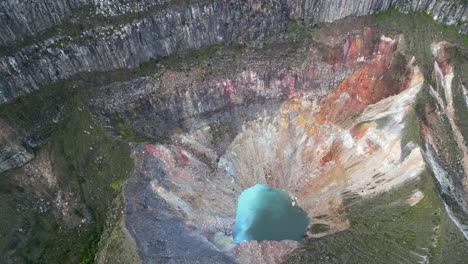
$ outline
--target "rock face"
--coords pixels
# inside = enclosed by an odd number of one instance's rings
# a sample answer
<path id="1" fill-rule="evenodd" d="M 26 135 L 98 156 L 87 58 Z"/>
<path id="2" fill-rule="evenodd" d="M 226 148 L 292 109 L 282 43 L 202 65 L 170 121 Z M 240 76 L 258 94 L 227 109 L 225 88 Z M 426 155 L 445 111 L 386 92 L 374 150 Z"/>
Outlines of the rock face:
<path id="1" fill-rule="evenodd" d="M 32 152 L 27 150 L 23 145 L 18 135 L 18 131 L 12 127 L 5 121 L 0 119 L 0 173 L 4 172 L 8 170 L 22 166 L 32 159 L 34 156 Z"/>
<path id="2" fill-rule="evenodd" d="M 53 0 L 25 1 L 15 0 L 2 1 L 0 5 L 0 23 L 2 26 L 0 30 L 0 46 L 9 45 L 15 42 L 23 40 L 26 37 L 34 35 L 64 22 L 64 20 L 80 7 L 82 7 L 86 4 L 87 0 L 61 0 L 57 1 Z"/>
<path id="3" fill-rule="evenodd" d="M 65 19 L 71 17 L 85 7 L 87 18 L 91 18 L 96 15 L 110 17 L 148 11 L 173 5 L 179 5 L 176 1 L 172 0 L 119 1 L 115 0 L 71 0 L 53 1 L 49 0 L 29 1 L 8 0 L 1 3 L 0 10 L 0 23 L 3 27 L 0 32 L 0 46 L 12 44 L 29 36 L 35 35 L 45 30 L 63 23 Z M 318 0 L 304 0 L 302 1 L 287 1 L 283 3 L 285 10 L 292 11 L 293 17 L 299 16 L 307 21 L 310 25 L 322 22 L 331 22 L 351 15 L 360 16 L 384 11 L 392 6 L 403 12 L 409 12 L 420 11 L 432 14 L 434 18 L 443 23 L 450 25 L 466 21 L 467 17 L 466 8 L 463 3 L 457 3 L 456 1 L 438 0 L 411 1 L 393 0 L 379 1 L 375 0 L 355 1 L 336 0 L 332 1 Z M 274 4 L 274 1 L 264 2 L 252 1 L 248 4 L 257 7 Z"/>
<path id="4" fill-rule="evenodd" d="M 244 3 L 233 0 L 228 0 L 215 3 L 195 3 L 188 6 L 180 6 L 171 2 L 145 2 L 132 9 L 132 4 L 118 4 L 114 2 L 90 3 L 90 5 L 99 7 L 97 13 L 102 13 L 106 10 L 127 10 L 154 10 L 149 7 L 164 5 L 155 11 L 150 11 L 148 16 L 130 23 L 119 23 L 115 25 L 100 26 L 72 35 L 59 35 L 23 48 L 15 49 L 7 55 L 0 57 L 0 103 L 7 102 L 14 98 L 31 92 L 53 81 L 66 78 L 76 73 L 85 71 L 102 71 L 135 66 L 150 59 L 225 41 L 261 41 L 271 37 L 281 39 L 281 33 L 294 28 L 298 22 L 307 26 L 322 22 L 329 22 L 349 16 L 359 16 L 380 12 L 394 6 L 403 12 L 421 11 L 433 14 L 440 22 L 451 25 L 467 21 L 468 14 L 466 5 L 449 1 L 432 0 L 407 2 L 400 1 L 288 1 L 281 3 L 273 1 L 269 2 L 251 1 Z M 5 16 L 3 41 L 20 39 L 25 34 L 45 29 L 49 25 L 59 24 L 67 14 L 84 3 L 72 0 L 69 5 L 62 2 L 56 2 L 50 5 L 43 1 L 38 8 L 33 4 L 26 4 L 21 9 L 13 1 L 5 1 L 5 10 L 15 8 L 11 15 Z M 41 13 L 40 23 L 32 23 L 22 17 L 30 18 L 35 16 L 26 16 L 21 12 Z M 118 11 L 107 11 L 111 16 Z M 15 30 L 12 26 L 18 27 L 25 30 Z M 53 12 L 56 8 L 59 12 Z"/>
<path id="5" fill-rule="evenodd" d="M 448 42 L 433 43 L 431 49 L 435 58 L 434 65 L 434 73 L 435 79 L 433 85 L 430 85 L 429 92 L 432 101 L 427 102 L 424 106 L 424 114 L 426 121 L 423 125 L 423 131 L 426 142 L 426 157 L 441 187 L 443 193 L 448 196 L 464 211 L 468 212 L 468 166 L 467 129 L 462 118 L 463 113 L 459 110 L 468 108 L 467 92 L 465 87 L 466 83 L 460 71 L 457 67 L 463 67 L 464 64 L 456 65 L 455 60 L 449 51 L 454 48 Z M 463 214 L 453 213 L 452 216 L 459 219 L 455 220 L 462 228 L 468 238 L 468 229 L 461 223 L 466 222 L 466 218 Z M 452 146 L 450 152 L 445 146 Z"/>
<path id="6" fill-rule="evenodd" d="M 185 70 L 182 75 L 179 70 L 161 68 L 161 73 L 153 76 L 146 76 L 131 81 L 105 86 L 99 89 L 99 96 L 93 100 L 95 104 L 103 107 L 106 111 L 118 113 L 130 121 L 135 130 L 150 138 L 165 137 L 175 128 L 181 128 L 187 130 L 197 130 L 211 124 L 231 120 L 241 116 L 246 120 L 257 118 L 259 113 L 273 111 L 277 109 L 281 100 L 296 93 L 310 92 L 314 89 L 318 96 L 322 96 L 326 94 L 330 87 L 339 83 L 348 75 L 355 64 L 348 65 L 344 62 L 347 58 L 339 54 L 335 59 L 336 65 L 324 63 L 319 55 L 321 51 L 316 48 L 311 48 L 307 51 L 299 51 L 300 47 L 294 47 L 281 52 L 276 51 L 270 47 L 263 55 L 259 55 L 255 52 L 236 58 L 233 53 L 224 54 L 222 49 L 212 55 L 213 59 L 208 59 L 202 63 L 208 65 L 216 63 L 216 71 L 224 73 L 222 78 L 213 79 L 214 74 L 211 68 L 200 67 L 199 62 L 192 62 L 193 58 L 181 58 L 191 70 Z M 225 58 L 221 64 L 216 56 L 221 56 Z M 288 52 L 299 52 L 293 56 L 288 56 Z"/>

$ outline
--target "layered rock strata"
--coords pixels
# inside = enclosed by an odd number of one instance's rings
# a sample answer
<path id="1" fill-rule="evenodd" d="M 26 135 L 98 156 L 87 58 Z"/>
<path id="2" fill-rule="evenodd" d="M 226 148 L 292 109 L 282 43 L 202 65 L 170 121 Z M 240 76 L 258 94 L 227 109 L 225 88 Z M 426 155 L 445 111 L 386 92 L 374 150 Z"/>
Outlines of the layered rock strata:
<path id="1" fill-rule="evenodd" d="M 134 13 L 138 13 L 164 8 L 182 4 L 172 0 L 119 1 L 113 0 L 80 0 L 58 1 L 43 0 L 37 1 L 25 1 L 9 0 L 3 2 L 0 8 L 0 24 L 4 25 L 0 32 L 0 46 L 7 45 L 37 34 L 52 27 L 62 24 L 65 20 L 85 8 L 86 19 L 92 19 L 97 15 L 107 17 L 128 15 Z M 325 22 L 330 22 L 341 19 L 347 16 L 361 16 L 384 11 L 393 6 L 402 12 L 421 12 L 430 13 L 434 18 L 442 23 L 450 25 L 465 22 L 467 18 L 465 2 L 441 0 L 408 1 L 396 0 L 378 1 L 374 0 L 360 1 L 350 1 L 336 0 L 332 1 L 316 0 L 305 0 L 303 1 L 286 1 L 282 4 L 287 12 L 291 12 L 294 18 L 304 18 L 309 25 Z M 273 1 L 262 2 L 252 1 L 247 3 L 253 7 L 275 4 Z M 466 25 L 462 29 L 466 34 Z"/>
<path id="2" fill-rule="evenodd" d="M 8 102 L 14 98 L 31 92 L 51 82 L 68 77 L 76 73 L 85 71 L 103 71 L 121 68 L 133 67 L 149 59 L 226 41 L 262 41 L 271 37 L 281 39 L 284 32 L 298 27 L 298 23 L 307 26 L 322 22 L 329 22 L 349 16 L 359 16 L 381 12 L 392 6 L 403 12 L 422 11 L 431 13 L 440 21 L 447 24 L 463 24 L 462 31 L 466 30 L 467 8 L 465 4 L 456 2 L 432 0 L 411 2 L 391 1 L 345 1 L 263 2 L 253 1 L 246 3 L 234 1 L 223 1 L 215 3 L 195 3 L 187 6 L 183 6 L 170 2 L 148 2 L 149 6 L 164 4 L 168 8 L 161 10 L 157 10 L 147 16 L 129 23 L 118 22 L 114 25 L 99 26 L 82 32 L 78 29 L 78 34 L 68 35 L 59 35 L 22 48 L 16 49 L 0 58 L 0 103 Z M 35 31 L 32 25 L 37 26 L 37 30 L 59 23 L 76 6 L 81 6 L 82 2 L 70 2 L 70 6 L 61 2 L 49 5 L 46 1 L 40 3 L 38 9 L 34 5 L 18 8 L 15 2 L 6 1 L 4 31 L 4 41 L 22 38 L 21 34 L 31 33 Z M 19 11 L 28 12 L 40 12 L 44 20 L 36 23 L 28 22 L 30 18 Z M 89 5 L 101 8 L 117 5 L 114 2 L 96 2 Z M 12 26 L 19 27 L 23 22 L 29 26 L 21 26 L 22 30 L 15 30 Z M 6 11 L 14 7 L 18 9 L 10 15 Z M 128 7 L 133 10 L 128 2 L 117 6 Z M 15 37 L 15 32 L 21 36 Z M 109 10 L 109 14 L 116 13 Z"/>

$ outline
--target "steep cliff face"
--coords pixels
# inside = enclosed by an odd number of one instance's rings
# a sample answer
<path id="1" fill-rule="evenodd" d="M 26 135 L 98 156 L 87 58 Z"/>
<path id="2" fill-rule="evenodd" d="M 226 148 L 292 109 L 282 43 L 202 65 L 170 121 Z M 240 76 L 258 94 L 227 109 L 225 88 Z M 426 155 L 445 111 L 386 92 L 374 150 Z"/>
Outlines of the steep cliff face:
<path id="1" fill-rule="evenodd" d="M 46 30 L 60 25 L 70 18 L 92 19 L 96 18 L 122 16 L 141 13 L 151 13 L 167 7 L 186 5 L 187 1 L 183 3 L 175 0 L 120 1 L 116 0 L 79 0 L 57 1 L 44 0 L 38 1 L 25 1 L 9 0 L 2 2 L 0 9 L 1 13 L 0 22 L 3 26 L 0 32 L 0 46 L 11 44 L 41 33 Z M 417 11 L 431 14 L 436 19 L 442 23 L 451 25 L 459 23 L 463 23 L 467 20 L 466 7 L 464 1 L 430 0 L 419 1 L 415 0 L 409 1 L 396 0 L 378 1 L 374 0 L 360 1 L 343 1 L 305 0 L 303 1 L 285 1 L 281 2 L 269 1 L 249 1 L 247 5 L 251 5 L 253 12 L 257 11 L 258 7 L 271 8 L 271 5 L 279 4 L 284 7 L 284 11 L 291 12 L 292 17 L 304 19 L 310 25 L 325 22 L 332 22 L 348 16 L 361 16 L 384 11 L 392 6 L 405 13 Z M 200 2 L 199 8 L 203 6 L 203 1 L 190 1 L 196 5 Z M 231 7 L 237 8 L 239 4 L 233 1 Z M 466 26 L 463 26 L 462 31 L 466 31 Z M 246 16 L 254 14 L 250 12 Z M 80 17 L 75 16 L 80 13 Z"/>
<path id="2" fill-rule="evenodd" d="M 32 45 L 12 47 L 0 58 L 0 100 L 4 103 L 18 96 L 29 93 L 53 81 L 66 78 L 79 72 L 88 71 L 102 71 L 135 66 L 149 59 L 225 41 L 261 41 L 272 38 L 283 39 L 285 31 L 297 29 L 300 25 L 309 26 L 322 22 L 330 22 L 349 16 L 361 16 L 384 11 L 391 7 L 395 7 L 403 12 L 423 11 L 431 14 L 441 22 L 449 25 L 462 24 L 467 20 L 468 12 L 465 4 L 451 1 L 428 0 L 411 2 L 401 1 L 301 1 L 270 2 L 252 1 L 245 3 L 235 1 L 224 1 L 213 3 L 195 3 L 183 6 L 176 2 L 148 2 L 148 12 L 141 14 L 141 18 L 132 18 L 130 24 L 124 16 L 103 23 L 99 22 L 97 27 L 84 26 L 86 19 L 93 19 L 93 6 L 99 6 L 97 13 L 114 5 L 119 10 L 144 8 L 146 2 L 141 3 L 141 8 L 131 8 L 133 4 L 109 2 L 99 3 L 90 3 L 90 10 L 75 18 L 79 22 L 68 24 L 56 32 L 56 36 L 44 39 Z M 44 13 L 44 21 L 33 23 L 27 20 L 35 16 L 26 16 L 18 11 L 13 12 L 15 19 L 5 21 L 5 34 L 1 34 L 7 41 L 16 39 L 10 34 L 34 31 L 33 25 L 39 29 L 48 24 L 57 24 L 81 2 L 66 4 L 59 2 L 50 5 L 41 2 L 39 9 L 33 4 L 25 4 L 26 8 L 19 8 L 14 2 L 7 1 L 7 8 L 12 7 L 31 13 Z M 16 30 L 8 25 L 20 27 L 25 30 Z M 60 34 L 61 30 L 69 34 Z M 56 9 L 62 12 L 51 12 Z M 116 13 L 109 10 L 110 15 Z M 24 22 L 29 26 L 21 26 Z M 153 11 L 152 6 L 158 7 Z"/>
<path id="3" fill-rule="evenodd" d="M 429 86 L 428 92 L 430 99 L 420 108 L 425 120 L 422 125 L 426 146 L 426 156 L 430 166 L 434 172 L 435 176 L 441 187 L 442 194 L 446 197 L 446 201 L 454 212 L 452 215 L 457 223 L 464 231 L 467 236 L 466 217 L 463 213 L 468 211 L 468 191 L 468 168 L 467 129 L 464 117 L 468 109 L 467 92 L 465 88 L 466 82 L 460 68 L 466 67 L 466 61 L 457 60 L 454 48 L 450 43 L 442 42 L 431 45 L 435 59 L 434 64 L 434 80 Z M 451 146 L 450 150 L 444 146 Z"/>
<path id="4" fill-rule="evenodd" d="M 21 41 L 26 37 L 29 37 L 48 29 L 56 25 L 63 23 L 66 18 L 79 8 L 84 6 L 87 1 L 85 0 L 66 0 L 54 1 L 48 0 L 32 1 L 8 0 L 2 2 L 0 5 L 0 23 L 2 26 L 0 30 L 0 46 L 9 45 L 16 42 Z"/>

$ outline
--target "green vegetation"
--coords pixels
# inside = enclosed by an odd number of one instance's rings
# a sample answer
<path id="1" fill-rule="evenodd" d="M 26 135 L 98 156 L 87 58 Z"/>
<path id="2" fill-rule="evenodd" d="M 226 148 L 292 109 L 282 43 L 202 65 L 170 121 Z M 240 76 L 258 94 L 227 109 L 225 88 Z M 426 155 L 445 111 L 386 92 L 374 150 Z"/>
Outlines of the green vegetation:
<path id="1" fill-rule="evenodd" d="M 60 112 L 60 110 L 64 105 L 68 104 L 73 96 L 73 87 L 77 82 L 70 80 L 56 83 L 43 87 L 39 90 L 27 95 L 19 97 L 9 104 L 0 104 L 0 117 L 16 123 L 27 128 L 31 128 L 38 125 L 42 122 L 50 123 L 52 120 L 47 119 L 53 119 L 54 113 Z"/>
<path id="2" fill-rule="evenodd" d="M 216 124 L 210 126 L 210 132 L 212 136 L 211 143 L 215 147 L 222 143 L 226 138 L 226 136 L 228 136 L 232 134 L 232 130 L 228 122 L 222 122 L 224 123 Z"/>
<path id="3" fill-rule="evenodd" d="M 287 30 L 296 34 L 303 34 L 305 31 L 306 30 L 305 27 L 301 26 L 295 19 L 290 19 L 288 22 L 287 26 Z"/>
<path id="4" fill-rule="evenodd" d="M 51 155 L 54 166 L 63 184 L 79 191 L 80 197 L 91 217 L 92 221 L 88 226 L 91 235 L 88 242 L 79 245 L 88 245 L 82 256 L 82 263 L 93 263 L 94 257 L 98 249 L 98 243 L 103 230 L 104 223 L 110 203 L 119 192 L 124 180 L 130 176 L 133 167 L 128 144 L 115 138 L 98 123 L 90 110 L 80 108 L 76 102 L 71 108 L 51 138 L 50 143 Z M 65 247 L 68 257 L 73 249 Z M 53 252 L 56 258 L 58 253 L 49 249 L 45 253 Z M 44 259 L 52 259 L 52 256 L 45 255 Z"/>
<path id="5" fill-rule="evenodd" d="M 124 119 L 117 113 L 113 113 L 109 115 L 112 121 L 113 125 L 117 130 L 120 135 L 127 141 L 137 143 L 142 143 L 146 141 L 143 137 L 136 135 L 135 131 L 129 127 Z"/>
<path id="6" fill-rule="evenodd" d="M 425 173 L 420 180 L 414 180 L 397 189 L 379 195 L 370 199 L 351 198 L 346 201 L 347 207 L 346 212 L 351 223 L 351 227 L 343 231 L 317 239 L 310 239 L 306 242 L 305 250 L 298 253 L 289 259 L 286 263 L 415 263 L 420 261 L 422 256 L 427 256 L 431 263 L 464 263 L 468 256 L 467 248 L 468 242 L 447 215 L 443 205 L 436 193 L 435 187 L 430 175 Z M 411 196 L 415 190 L 421 190 L 426 196 L 412 208 L 404 201 Z"/>
<path id="7" fill-rule="evenodd" d="M 22 221 L 21 216 L 18 212 L 17 208 L 21 208 L 24 202 L 25 193 L 25 189 L 15 183 L 10 172 L 0 174 L 0 238 L 0 253 L 14 248 L 17 244 L 21 243 L 21 238 L 18 233 Z M 3 238 L 11 238 L 10 241 Z"/>
<path id="8" fill-rule="evenodd" d="M 314 233 L 320 233 L 328 231 L 330 229 L 329 225 L 323 224 L 314 224 L 309 228 L 309 232 L 316 234 Z"/>
<path id="9" fill-rule="evenodd" d="M 447 50 L 448 56 L 452 58 L 455 74 L 452 85 L 455 113 L 455 121 L 463 135 L 468 134 L 468 124 L 467 120 L 468 112 L 463 96 L 461 82 L 468 72 L 468 60 L 465 54 L 468 46 L 468 35 L 463 35 L 458 33 L 459 27 L 443 25 L 434 20 L 430 14 L 419 13 L 403 14 L 394 9 L 389 9 L 388 11 L 371 16 L 368 18 L 368 23 L 376 28 L 381 32 L 389 33 L 394 35 L 401 34 L 405 35 L 401 51 L 408 57 L 415 56 L 417 64 L 424 75 L 425 79 L 425 84 L 418 97 L 415 107 L 416 118 L 423 121 L 426 125 L 430 123 L 426 119 L 425 108 L 436 109 L 437 104 L 428 91 L 430 84 L 435 90 L 437 86 L 436 80 L 433 74 L 434 64 L 434 59 L 430 47 L 431 43 L 436 43 L 442 41 L 446 41 L 455 45 Z M 452 136 L 441 136 L 439 144 L 448 150 L 445 161 L 439 160 L 440 163 L 445 165 L 447 170 L 454 175 L 458 175 L 463 174 L 460 164 L 456 162 L 460 160 L 461 152 Z M 439 115 L 432 123 L 436 122 L 439 124 L 431 126 L 436 135 L 452 135 L 452 131 L 451 126 L 448 120 L 444 115 Z M 405 130 L 405 138 L 416 138 L 417 128 L 413 121 L 409 120 L 408 126 Z M 441 97 L 445 97 L 443 89 L 440 89 Z"/>
<path id="10" fill-rule="evenodd" d="M 104 228 L 104 223 L 112 201 L 121 190 L 123 184 L 133 170 L 134 163 L 128 142 L 116 137 L 112 131 L 103 127 L 93 108 L 87 105 L 89 98 L 89 89 L 113 79 L 124 78 L 121 74 L 110 73 L 106 74 L 79 74 L 70 80 L 57 82 L 28 95 L 18 98 L 13 103 L 0 105 L 0 117 L 10 121 L 35 135 L 50 137 L 48 142 L 37 149 L 45 148 L 49 151 L 55 174 L 58 180 L 58 189 L 72 193 L 79 204 L 68 212 L 72 220 L 63 217 L 61 211 L 49 205 L 47 211 L 41 211 L 35 205 L 40 198 L 51 199 L 34 194 L 33 190 L 24 189 L 15 175 L 22 173 L 21 169 L 3 174 L 0 191 L 0 202 L 2 227 L 0 233 L 9 244 L 0 244 L 0 253 L 11 248 L 16 250 L 8 257 L 16 262 L 39 263 L 93 263 Z M 138 139 L 128 127 L 120 120 L 116 123 L 116 128 L 126 140 Z M 77 224 L 82 219 L 86 219 L 84 223 Z M 19 214 L 16 208 L 22 208 Z M 56 116 L 61 112 L 61 117 Z"/>
<path id="11" fill-rule="evenodd" d="M 105 243 L 100 244 L 100 251 L 97 257 L 101 260 L 105 259 L 108 263 L 139 263 L 139 258 L 137 252 L 136 246 L 129 235 L 124 229 L 124 225 L 123 216 L 121 215 L 117 217 L 115 222 L 107 228 L 108 232 L 103 235 L 103 240 Z"/>
<path id="12" fill-rule="evenodd" d="M 134 70 L 120 70 L 104 73 L 80 73 L 65 81 L 60 81 L 42 88 L 38 91 L 19 98 L 9 104 L 0 105 L 0 117 L 15 123 L 33 134 L 51 138 L 42 148 L 48 148 L 61 189 L 75 193 L 77 198 L 83 205 L 73 210 L 72 214 L 89 220 L 81 226 L 69 224 L 53 211 L 40 213 L 29 205 L 37 198 L 16 182 L 14 175 L 17 171 L 0 174 L 0 236 L 12 238 L 8 244 L 0 239 L 0 250 L 18 249 L 11 258 L 17 262 L 38 263 L 93 263 L 105 228 L 109 230 L 106 251 L 108 255 L 118 256 L 127 249 L 121 228 L 122 220 L 119 215 L 107 226 L 108 211 L 114 207 L 112 203 L 135 165 L 127 142 L 139 143 L 146 141 L 132 130 L 124 118 L 117 114 L 110 114 L 113 128 L 122 137 L 116 137 L 113 132 L 103 127 L 95 110 L 86 103 L 93 88 L 108 84 L 115 81 L 122 81 L 159 72 L 161 64 L 170 69 L 187 71 L 203 63 L 208 65 L 207 74 L 223 74 L 234 69 L 241 70 L 241 63 L 233 60 L 209 69 L 212 61 L 220 61 L 222 56 L 237 58 L 248 51 L 245 46 L 231 43 L 222 43 L 182 54 L 154 58 Z M 421 260 L 413 252 L 424 255 L 436 263 L 462 263 L 466 258 L 468 244 L 446 214 L 436 192 L 430 176 L 426 174 L 419 180 L 411 182 L 396 190 L 379 195 L 367 201 L 348 199 L 347 204 L 347 214 L 351 222 L 351 228 L 335 234 L 306 242 L 306 251 L 291 258 L 288 263 L 319 263 L 334 260 L 338 262 L 383 263 L 387 260 L 405 263 Z M 363 18 L 382 32 L 405 35 L 404 54 L 415 55 L 426 76 L 431 76 L 433 60 L 429 44 L 434 41 L 446 40 L 468 46 L 468 36 L 459 35 L 457 26 L 445 26 L 436 22 L 428 15 L 420 13 L 406 15 L 391 9 L 383 13 Z M 407 116 L 404 140 L 421 144 L 418 117 L 423 118 L 423 104 L 429 96 L 425 87 L 420 95 L 415 111 Z M 227 122 L 210 126 L 211 145 L 218 146 L 233 132 Z M 464 131 L 468 131 L 466 119 L 468 109 L 464 107 L 459 83 L 454 88 L 455 103 L 460 111 L 456 119 Z M 79 38 L 81 32 L 92 25 L 70 22 L 57 29 L 74 38 Z M 417 188 L 425 193 L 425 198 L 414 207 L 409 207 L 404 200 Z M 102 23 L 110 23 L 116 28 L 123 23 L 127 23 L 139 18 L 140 14 L 120 17 Z M 295 20 L 289 20 L 287 30 L 294 34 L 303 35 L 308 31 Z M 253 51 L 255 55 L 264 54 L 270 57 L 280 52 L 286 58 L 292 54 L 270 46 L 268 51 Z M 317 224 L 311 227 L 311 232 L 318 233 L 327 231 L 328 226 Z M 466 76 L 466 62 L 457 72 L 458 76 Z M 17 232 L 26 223 L 28 233 L 22 234 Z M 56 41 L 55 47 L 63 47 L 67 40 Z M 464 56 L 464 49 L 458 49 L 460 56 Z M 88 15 L 84 11 L 82 20 Z"/>
<path id="13" fill-rule="evenodd" d="M 403 121 L 405 125 L 405 127 L 403 131 L 402 140 L 402 146 L 406 145 L 407 143 L 412 142 L 421 146 L 423 142 L 422 141 L 420 133 L 420 128 L 419 119 L 416 115 L 414 111 L 412 111 L 405 116 Z"/>
<path id="14" fill-rule="evenodd" d="M 468 106 L 465 97 L 463 93 L 463 89 L 464 89 L 468 89 L 468 86 L 466 86 L 466 76 L 468 76 L 468 57 L 464 54 L 464 50 L 457 48 L 451 48 L 449 52 L 452 52 L 451 57 L 454 58 L 454 78 L 452 84 L 453 102 L 455 110 L 455 122 L 461 131 L 462 135 L 468 135 Z M 462 81 L 465 81 L 465 88 L 462 85 Z"/>
<path id="15" fill-rule="evenodd" d="M 403 52 L 409 56 L 415 56 L 417 63 L 422 66 L 422 69 L 425 76 L 430 76 L 432 71 L 433 57 L 430 48 L 431 43 L 445 40 L 453 43 L 457 43 L 468 47 L 468 35 L 463 35 L 458 33 L 458 26 L 450 26 L 441 24 L 433 19 L 431 15 L 419 12 L 404 14 L 393 8 L 387 9 L 387 11 L 377 14 L 368 17 L 369 23 L 380 31 L 394 35 L 403 34 L 405 38 Z"/>
<path id="16" fill-rule="evenodd" d="M 79 110 L 75 103 L 70 109 L 63 120 L 54 132 L 47 147 L 51 152 L 51 158 L 59 180 L 61 188 L 75 192 L 85 207 L 74 213 L 80 217 L 89 216 L 87 223 L 82 225 L 69 228 L 61 218 L 54 215 L 52 211 L 45 214 L 34 213 L 34 223 L 30 232 L 30 238 L 25 246 L 19 249 L 17 254 L 20 259 L 25 259 L 37 263 L 94 263 L 94 256 L 97 252 L 107 212 L 111 202 L 121 189 L 122 183 L 131 174 L 133 163 L 127 143 L 117 139 L 97 123 L 96 119 L 89 110 Z"/>
<path id="17" fill-rule="evenodd" d="M 67 35 L 73 38 L 79 38 L 83 29 L 81 25 L 77 24 L 71 24 L 67 29 Z"/>

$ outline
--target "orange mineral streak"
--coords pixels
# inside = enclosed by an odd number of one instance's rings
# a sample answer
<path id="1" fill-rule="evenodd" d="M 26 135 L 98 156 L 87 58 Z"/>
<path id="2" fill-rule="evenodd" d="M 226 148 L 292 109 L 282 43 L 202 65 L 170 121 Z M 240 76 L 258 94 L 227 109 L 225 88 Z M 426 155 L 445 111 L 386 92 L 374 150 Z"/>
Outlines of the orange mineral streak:
<path id="1" fill-rule="evenodd" d="M 327 216 L 320 219 L 313 219 L 314 223 L 318 223 L 327 224 L 330 228 L 327 233 L 313 234 L 308 234 L 309 236 L 318 237 L 323 236 L 328 233 L 333 233 L 348 228 L 350 224 L 344 212 L 344 206 L 343 199 L 341 194 L 343 190 L 346 181 L 345 176 L 345 172 L 342 165 L 338 162 L 333 166 L 323 170 L 321 174 L 308 180 L 301 189 L 297 196 L 300 197 L 299 202 L 305 211 L 309 212 L 312 217 L 317 216 Z M 325 192 L 322 190 L 329 190 Z"/>
<path id="2" fill-rule="evenodd" d="M 326 61 L 352 67 L 353 72 L 332 91 L 318 103 L 302 95 L 300 89 L 295 90 L 296 83 L 293 76 L 287 76 L 284 80 L 288 98 L 274 115 L 244 123 L 242 129 L 221 157 L 218 168 L 214 171 L 200 160 L 200 156 L 176 146 L 146 146 L 145 151 L 158 159 L 167 173 L 165 188 L 156 186 L 155 191 L 176 208 L 190 212 L 181 218 L 186 219 L 188 229 L 195 227 L 210 241 L 214 240 L 212 230 L 224 230 L 232 227 L 237 198 L 243 189 L 258 183 L 266 183 L 273 188 L 283 188 L 304 209 L 315 224 L 325 224 L 329 226 L 328 231 L 317 233 L 307 233 L 307 237 L 319 237 L 349 228 L 350 223 L 346 216 L 343 195 L 347 193 L 351 194 L 370 195 L 376 193 L 375 188 L 383 190 L 397 184 L 406 168 L 400 168 L 400 138 L 382 128 L 378 128 L 376 121 L 362 118 L 361 113 L 368 113 L 366 107 L 409 88 L 411 65 L 396 50 L 399 39 L 383 35 L 376 43 L 371 30 L 366 28 L 360 33 L 343 42 L 341 47 L 327 48 Z M 301 244 L 295 241 L 264 241 L 260 243 L 253 241 L 240 244 L 228 251 L 239 263 L 280 263 Z M 226 79 L 218 84 L 223 96 L 235 99 L 233 84 Z M 254 73 L 244 72 L 244 78 L 250 87 L 257 85 Z M 385 102 L 375 109 L 370 110 L 381 113 L 387 110 Z M 211 213 L 219 211 L 226 213 L 227 217 Z M 378 180 L 369 179 L 373 174 L 378 175 Z M 412 162 L 401 166 L 410 166 Z M 433 110 L 426 107 L 428 112 Z"/>
<path id="3" fill-rule="evenodd" d="M 436 56 L 436 61 L 443 74 L 446 75 L 453 71 L 453 69 L 451 59 L 444 59 L 437 57 Z"/>
<path id="4" fill-rule="evenodd" d="M 350 132 L 351 136 L 356 140 L 362 138 L 366 133 L 369 128 L 373 126 L 373 122 L 367 122 L 365 123 L 361 123 L 355 124 L 351 127 Z"/>
<path id="5" fill-rule="evenodd" d="M 423 193 L 419 193 L 418 195 L 415 195 L 406 200 L 406 202 L 412 206 L 413 206 L 420 202 L 425 196 Z"/>
<path id="6" fill-rule="evenodd" d="M 340 148 L 342 143 L 340 142 L 342 141 L 335 141 L 332 145 L 332 146 L 325 156 L 322 157 L 319 162 L 319 166 L 322 167 L 324 166 L 331 161 L 336 159 L 336 158 L 339 153 Z"/>
<path id="7" fill-rule="evenodd" d="M 351 63 L 356 61 L 361 57 L 365 58 L 371 56 L 373 49 L 373 42 L 372 40 L 373 36 L 371 28 L 365 28 L 362 33 L 357 35 L 352 39 L 346 41 L 344 48 L 344 52 L 345 58 L 347 63 Z"/>
<path id="8" fill-rule="evenodd" d="M 405 71 L 394 71 L 394 69 L 405 69 L 407 66 L 405 60 L 392 60 L 398 43 L 398 39 L 393 39 L 387 36 L 382 36 L 375 56 L 369 61 L 362 68 L 358 69 L 341 83 L 335 90 L 322 100 L 320 107 L 320 111 L 317 115 L 317 123 L 324 124 L 324 122 L 342 124 L 347 121 L 353 121 L 353 117 L 369 105 L 373 104 L 383 99 L 396 94 L 406 89 L 409 79 Z M 359 38 L 346 50 L 353 53 L 361 47 Z M 353 58 L 357 55 L 352 55 Z"/>
<path id="9" fill-rule="evenodd" d="M 327 155 L 326 155 L 320 160 L 320 164 L 321 168 L 323 166 L 332 160 L 333 160 L 334 157 L 332 152 L 328 152 Z"/>
<path id="10" fill-rule="evenodd" d="M 365 148 L 364 147 L 364 152 L 369 155 L 379 150 L 380 148 L 380 146 L 371 140 L 369 139 L 367 139 L 366 142 L 367 144 Z"/>
<path id="11" fill-rule="evenodd" d="M 372 30 L 371 28 L 364 28 L 363 32 L 350 37 L 340 46 L 332 48 L 322 49 L 324 56 L 325 61 L 330 64 L 335 65 L 340 64 L 351 65 L 359 62 L 360 59 L 364 60 L 371 56 L 375 49 Z"/>
<path id="12" fill-rule="evenodd" d="M 439 47 L 435 53 L 435 60 L 440 68 L 443 74 L 446 75 L 452 71 L 453 70 L 452 55 L 448 52 L 447 51 L 449 47 L 450 49 L 451 44 L 445 41 L 442 41 L 437 44 L 438 48 Z"/>

